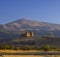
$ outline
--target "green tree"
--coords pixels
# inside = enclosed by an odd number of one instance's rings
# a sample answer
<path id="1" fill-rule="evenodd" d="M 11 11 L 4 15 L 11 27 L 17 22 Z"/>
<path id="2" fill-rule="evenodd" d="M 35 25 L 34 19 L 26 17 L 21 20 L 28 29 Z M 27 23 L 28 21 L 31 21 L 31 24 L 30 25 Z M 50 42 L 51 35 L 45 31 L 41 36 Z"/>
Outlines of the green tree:
<path id="1" fill-rule="evenodd" d="M 45 51 L 50 51 L 51 50 L 51 46 L 49 45 L 45 45 L 40 48 Z"/>

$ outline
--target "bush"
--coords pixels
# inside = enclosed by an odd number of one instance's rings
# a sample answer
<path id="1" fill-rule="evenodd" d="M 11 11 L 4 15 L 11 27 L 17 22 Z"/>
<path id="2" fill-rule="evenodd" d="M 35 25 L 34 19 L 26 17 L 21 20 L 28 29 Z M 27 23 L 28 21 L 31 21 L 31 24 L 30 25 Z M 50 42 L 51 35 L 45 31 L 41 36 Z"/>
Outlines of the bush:
<path id="1" fill-rule="evenodd" d="M 20 48 L 23 50 L 31 50 L 31 47 L 28 45 L 26 45 Z"/>
<path id="2" fill-rule="evenodd" d="M 45 45 L 40 48 L 41 49 L 45 51 L 50 51 L 51 50 L 51 46 L 47 45 Z"/>

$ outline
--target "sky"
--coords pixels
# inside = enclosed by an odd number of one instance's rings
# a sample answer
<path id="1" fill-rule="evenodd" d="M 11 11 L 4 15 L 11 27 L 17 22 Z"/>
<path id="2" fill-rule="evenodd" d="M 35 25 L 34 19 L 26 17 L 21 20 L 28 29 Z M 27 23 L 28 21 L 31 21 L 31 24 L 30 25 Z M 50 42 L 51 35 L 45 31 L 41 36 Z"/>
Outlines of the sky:
<path id="1" fill-rule="evenodd" d="M 18 20 L 22 18 L 26 18 L 30 20 L 36 20 L 42 22 L 40 21 L 45 22 L 53 23 L 60 24 L 60 0 L 0 0 L 0 24 L 5 24 L 13 21 Z"/>

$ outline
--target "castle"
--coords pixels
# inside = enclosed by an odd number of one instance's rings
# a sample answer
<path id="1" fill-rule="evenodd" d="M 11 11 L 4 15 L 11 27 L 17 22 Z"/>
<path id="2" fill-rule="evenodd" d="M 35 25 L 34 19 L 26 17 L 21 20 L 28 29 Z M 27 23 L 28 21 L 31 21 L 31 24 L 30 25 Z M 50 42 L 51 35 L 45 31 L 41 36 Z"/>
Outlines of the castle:
<path id="1" fill-rule="evenodd" d="M 23 37 L 33 37 L 34 35 L 34 33 L 32 32 L 24 32 L 26 33 L 20 35 Z"/>

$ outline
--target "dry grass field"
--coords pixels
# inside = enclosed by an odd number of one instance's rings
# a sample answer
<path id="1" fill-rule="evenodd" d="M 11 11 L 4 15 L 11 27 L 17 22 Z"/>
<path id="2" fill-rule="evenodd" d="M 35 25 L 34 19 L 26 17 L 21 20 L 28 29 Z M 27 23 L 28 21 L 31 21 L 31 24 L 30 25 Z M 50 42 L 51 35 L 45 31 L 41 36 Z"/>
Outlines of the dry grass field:
<path id="1" fill-rule="evenodd" d="M 1 57 L 60 57 L 60 55 L 4 55 Z"/>

